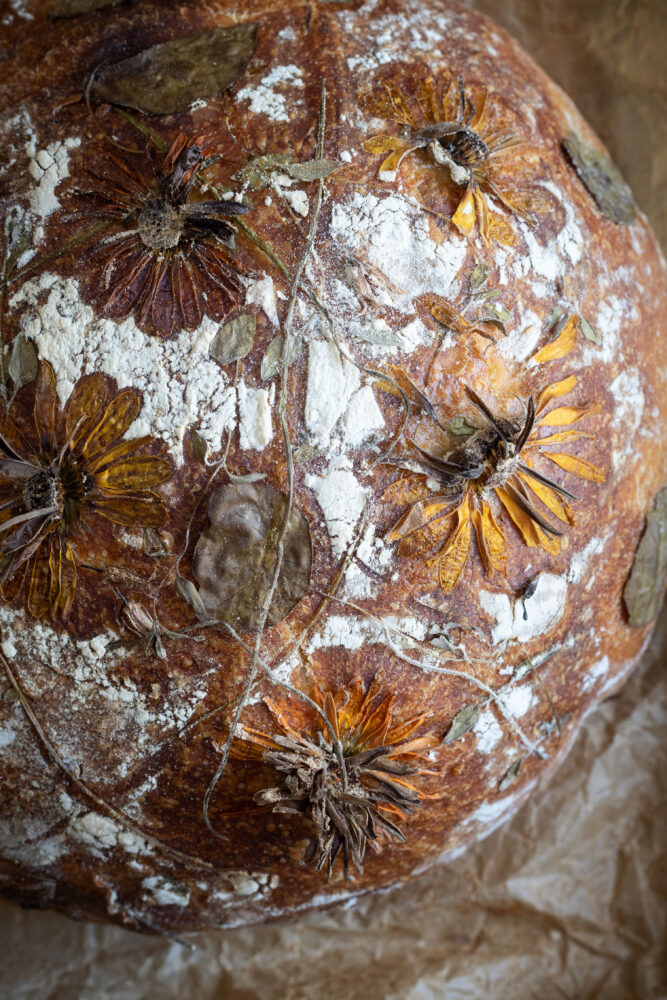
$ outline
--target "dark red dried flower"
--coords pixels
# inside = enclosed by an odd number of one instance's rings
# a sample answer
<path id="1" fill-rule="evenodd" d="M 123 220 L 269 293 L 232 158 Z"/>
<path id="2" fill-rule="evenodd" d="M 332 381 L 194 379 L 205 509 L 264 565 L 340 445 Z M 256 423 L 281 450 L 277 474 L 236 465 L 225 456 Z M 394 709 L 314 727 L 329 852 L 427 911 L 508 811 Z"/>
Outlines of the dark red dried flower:
<path id="1" fill-rule="evenodd" d="M 187 201 L 202 169 L 210 163 L 201 137 L 191 142 L 181 132 L 162 160 L 153 139 L 147 144 L 147 160 L 153 175 L 148 179 L 122 156 L 110 154 L 102 165 L 88 168 L 97 185 L 85 195 L 94 203 L 84 214 L 119 224 L 120 231 L 102 240 L 94 249 L 95 260 L 102 269 L 101 276 L 95 268 L 93 296 L 108 294 L 104 312 L 117 319 L 135 311 L 139 323 L 163 337 L 181 329 L 196 329 L 205 314 L 220 321 L 238 304 L 242 287 L 236 265 L 228 257 L 234 246 L 235 229 L 226 219 L 247 212 L 249 207 L 232 200 Z"/>

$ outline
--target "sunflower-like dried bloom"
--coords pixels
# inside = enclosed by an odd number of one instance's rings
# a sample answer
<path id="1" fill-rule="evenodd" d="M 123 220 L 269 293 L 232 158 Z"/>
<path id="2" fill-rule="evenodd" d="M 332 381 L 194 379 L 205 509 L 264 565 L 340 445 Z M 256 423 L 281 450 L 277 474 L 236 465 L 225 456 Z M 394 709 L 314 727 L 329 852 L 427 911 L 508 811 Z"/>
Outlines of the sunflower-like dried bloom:
<path id="1" fill-rule="evenodd" d="M 118 525 L 160 527 L 167 518 L 166 508 L 149 488 L 163 482 L 172 474 L 171 462 L 138 452 L 153 440 L 151 436 L 124 440 L 123 436 L 141 411 L 141 395 L 131 387 L 111 395 L 107 377 L 97 374 L 81 379 L 66 403 L 63 413 L 59 411 L 54 373 L 48 361 L 40 363 L 33 409 L 34 430 L 23 435 L 9 415 L 4 416 L 0 438 L 0 579 L 5 599 L 14 599 L 27 575 L 27 608 L 34 617 L 67 618 L 72 608 L 78 578 L 74 542 L 84 523 L 97 514 Z"/>
<path id="2" fill-rule="evenodd" d="M 465 388 L 469 398 L 486 419 L 487 425 L 476 431 L 456 450 L 443 456 L 421 448 L 419 459 L 404 458 L 395 464 L 408 473 L 387 488 L 383 498 L 410 507 L 388 535 L 390 541 L 400 540 L 399 552 L 405 555 L 435 552 L 427 561 L 428 566 L 438 565 L 440 585 L 445 592 L 451 591 L 459 580 L 471 550 L 473 526 L 485 572 L 504 569 L 507 546 L 505 535 L 496 521 L 491 502 L 498 499 L 528 547 L 541 547 L 555 555 L 559 550 L 560 529 L 535 505 L 538 500 L 550 514 L 565 524 L 575 523 L 569 501 L 577 498 L 534 466 L 536 459 L 544 458 L 570 474 L 597 483 L 604 481 L 604 473 L 592 463 L 563 451 L 551 451 L 550 446 L 595 436 L 571 427 L 581 419 L 600 410 L 599 403 L 583 407 L 559 406 L 549 410 L 549 403 L 570 393 L 578 383 L 573 375 L 544 387 L 535 406 L 532 398 L 527 401 L 522 422 L 496 417 L 473 390 Z M 570 316 L 558 337 L 534 356 L 537 364 L 563 357 L 573 348 L 576 337 L 576 317 Z M 539 436 L 543 428 L 565 428 L 543 436 Z"/>
<path id="3" fill-rule="evenodd" d="M 256 802 L 271 805 L 276 812 L 297 813 L 306 816 L 316 831 L 301 860 L 332 873 L 337 857 L 341 854 L 344 874 L 348 878 L 350 862 L 361 872 L 367 846 L 379 853 L 381 835 L 404 842 L 406 838 L 397 824 L 420 805 L 420 794 L 414 785 L 423 751 L 439 745 L 435 736 L 410 737 L 426 721 L 425 714 L 398 725 L 392 722 L 394 697 L 383 693 L 377 675 L 367 692 L 359 679 L 348 688 L 323 695 L 316 689 L 315 698 L 329 724 L 313 711 L 313 722 L 307 732 L 297 728 L 287 716 L 286 709 L 264 699 L 277 731 L 270 734 L 244 727 L 244 738 L 235 741 L 234 754 L 240 758 L 262 760 L 282 775 L 279 783 L 256 794 Z"/>
<path id="4" fill-rule="evenodd" d="M 150 179 L 119 155 L 110 155 L 102 165 L 88 168 L 97 185 L 85 195 L 93 204 L 84 214 L 118 224 L 120 231 L 105 239 L 95 248 L 94 255 L 103 273 L 94 275 L 93 296 L 106 295 L 105 312 L 116 319 L 136 311 L 138 322 L 164 337 L 182 328 L 196 329 L 205 314 L 220 321 L 238 304 L 242 287 L 237 269 L 228 254 L 233 250 L 235 231 L 228 218 L 247 212 L 249 208 L 232 200 L 188 200 L 201 171 L 209 162 L 200 138 L 191 143 L 181 132 L 162 160 L 152 139 L 147 145 L 147 161 L 153 175 Z"/>
<path id="5" fill-rule="evenodd" d="M 404 158 L 418 149 L 426 149 L 436 162 L 446 167 L 453 182 L 466 190 L 452 218 L 457 227 L 466 237 L 472 230 L 476 221 L 481 235 L 486 241 L 491 237 L 508 244 L 516 242 L 512 230 L 500 216 L 489 209 L 484 190 L 491 193 L 508 209 L 522 215 L 527 212 L 544 210 L 548 203 L 540 196 L 517 191 L 512 197 L 500 191 L 492 175 L 493 161 L 502 153 L 523 143 L 516 133 L 487 126 L 484 119 L 487 105 L 485 92 L 475 96 L 474 101 L 466 94 L 460 77 L 451 80 L 440 101 L 432 77 L 421 82 L 416 95 L 419 114 L 411 105 L 402 91 L 391 82 L 384 82 L 380 91 L 364 92 L 361 103 L 371 115 L 399 122 L 405 129 L 401 136 L 383 134 L 372 137 L 362 145 L 367 152 L 388 155 L 381 165 L 380 174 L 393 174 L 398 170 Z"/>

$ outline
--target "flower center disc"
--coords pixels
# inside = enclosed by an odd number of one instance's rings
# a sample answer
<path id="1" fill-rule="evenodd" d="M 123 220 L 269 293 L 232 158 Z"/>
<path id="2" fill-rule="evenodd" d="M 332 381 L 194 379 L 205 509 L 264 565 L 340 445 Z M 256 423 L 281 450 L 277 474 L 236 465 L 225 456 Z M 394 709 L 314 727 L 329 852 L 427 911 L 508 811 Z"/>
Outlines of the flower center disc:
<path id="1" fill-rule="evenodd" d="M 463 166 L 472 166 L 485 160 L 488 155 L 488 147 L 481 137 L 475 132 L 467 127 L 464 127 L 449 140 L 440 140 L 443 146 L 449 153 L 456 163 Z"/>
<path id="2" fill-rule="evenodd" d="M 144 245 L 154 250 L 163 251 L 173 248 L 178 245 L 183 231 L 182 220 L 180 210 L 162 199 L 157 199 L 146 202 L 140 213 L 137 226 L 138 233 Z"/>
<path id="3" fill-rule="evenodd" d="M 24 488 L 24 497 L 29 510 L 37 510 L 45 508 L 55 508 L 61 511 L 63 504 L 63 492 L 59 479 L 47 470 L 42 470 L 28 479 Z"/>

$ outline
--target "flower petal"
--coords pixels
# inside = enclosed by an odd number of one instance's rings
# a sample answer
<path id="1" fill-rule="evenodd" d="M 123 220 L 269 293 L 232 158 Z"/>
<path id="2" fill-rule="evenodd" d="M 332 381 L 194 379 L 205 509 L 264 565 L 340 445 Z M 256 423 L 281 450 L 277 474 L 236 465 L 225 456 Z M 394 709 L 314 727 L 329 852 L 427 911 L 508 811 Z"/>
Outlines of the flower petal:
<path id="1" fill-rule="evenodd" d="M 456 512 L 458 523 L 446 547 L 439 558 L 439 575 L 440 585 L 444 592 L 451 592 L 458 581 L 466 563 L 471 545 L 472 531 L 469 502 L 467 497 Z"/>
<path id="2" fill-rule="evenodd" d="M 91 461 L 87 464 L 87 470 L 91 475 L 101 468 L 109 465 L 128 454 L 137 451 L 141 448 L 151 443 L 155 438 L 151 435 L 146 435 L 142 437 L 124 440 L 120 442 L 112 448 L 105 451 L 95 459 Z"/>
<path id="3" fill-rule="evenodd" d="M 506 538 L 496 522 L 490 505 L 484 500 L 481 510 L 474 508 L 472 512 L 473 521 L 475 528 L 478 546 L 486 574 L 493 570 L 502 570 L 506 557 Z"/>
<path id="4" fill-rule="evenodd" d="M 572 313 L 556 338 L 541 349 L 533 356 L 534 363 L 540 364 L 559 359 L 564 357 L 572 351 L 576 343 L 577 337 L 577 319 Z"/>
<path id="5" fill-rule="evenodd" d="M 519 531 L 525 544 L 530 547 L 541 547 L 555 556 L 560 550 L 559 538 L 550 538 L 515 501 L 503 487 L 496 487 L 495 491 L 511 519 Z"/>
<path id="6" fill-rule="evenodd" d="M 398 145 L 404 145 L 401 139 L 395 136 L 389 135 L 377 135 L 367 140 L 362 144 L 362 148 L 367 152 L 374 154 L 383 154 L 391 152 L 396 149 Z"/>
<path id="7" fill-rule="evenodd" d="M 90 433 L 83 446 L 83 454 L 88 459 L 92 458 L 105 451 L 119 438 L 124 434 L 138 416 L 141 409 L 141 394 L 135 389 L 129 388 L 122 391 L 112 399 L 106 408 L 100 420 Z"/>
<path id="8" fill-rule="evenodd" d="M 390 531 L 387 536 L 387 541 L 393 542 L 425 526 L 430 519 L 434 518 L 451 505 L 451 501 L 446 499 L 430 500 L 424 498 L 413 505 L 411 509 L 403 515 Z"/>
<path id="9" fill-rule="evenodd" d="M 570 524 L 574 524 L 574 518 L 572 510 L 570 506 L 555 490 L 535 479 L 519 472 L 518 475 L 521 480 L 542 502 L 552 513 L 562 521 Z"/>
<path id="10" fill-rule="evenodd" d="M 602 483 L 605 479 L 605 474 L 600 468 L 585 460 L 566 453 L 555 453 L 541 452 L 544 456 L 566 471 L 585 479 L 595 482 Z"/>
<path id="11" fill-rule="evenodd" d="M 548 427 L 551 426 L 566 426 L 575 423 L 587 415 L 594 413 L 599 413 L 601 408 L 599 403 L 580 408 L 574 407 L 558 407 L 546 414 L 539 422 L 540 426 Z"/>
<path id="12" fill-rule="evenodd" d="M 29 613 L 36 618 L 43 618 L 49 615 L 51 608 L 51 563 L 50 559 L 52 543 L 42 547 L 35 557 L 33 561 L 30 573 L 27 606 Z"/>
<path id="13" fill-rule="evenodd" d="M 577 430 L 565 430 L 540 438 L 536 438 L 529 443 L 529 447 L 540 446 L 547 444 L 561 443 L 585 438 L 594 439 L 595 435 L 585 432 Z"/>
<path id="14" fill-rule="evenodd" d="M 475 223 L 475 204 L 473 196 L 473 191 L 469 188 L 463 198 L 460 202 L 457 209 L 452 218 L 452 222 L 459 230 L 463 235 L 468 236 L 471 232 Z"/>
<path id="15" fill-rule="evenodd" d="M 573 374 L 564 379 L 546 386 L 540 394 L 535 412 L 539 414 L 552 399 L 559 398 L 573 390 L 577 384 L 577 379 Z"/>
<path id="16" fill-rule="evenodd" d="M 150 496 L 148 497 L 106 497 L 96 498 L 91 504 L 91 508 L 97 513 L 115 523 L 123 525 L 161 528 L 167 519 L 167 510 L 156 497 Z"/>
<path id="17" fill-rule="evenodd" d="M 34 405 L 34 421 L 40 443 L 40 450 L 50 457 L 54 457 L 55 447 L 55 437 L 58 406 L 55 375 L 52 367 L 49 362 L 43 360 L 40 364 L 36 387 Z"/>
<path id="18" fill-rule="evenodd" d="M 120 493 L 127 493 L 141 491 L 165 481 L 169 478 L 172 472 L 172 466 L 170 462 L 153 456 L 141 455 L 125 459 L 98 473 L 95 477 L 95 483 L 100 488 Z"/>
<path id="19" fill-rule="evenodd" d="M 412 504 L 428 496 L 431 492 L 426 485 L 424 477 L 409 476 L 395 481 L 385 490 L 382 499 L 394 503 L 401 505 Z"/>
<path id="20" fill-rule="evenodd" d="M 96 373 L 90 376 L 80 379 L 65 406 L 65 415 L 66 433 L 70 451 L 74 451 L 78 443 L 86 437 L 90 431 L 92 423 L 106 400 L 108 383 L 102 374 Z"/>

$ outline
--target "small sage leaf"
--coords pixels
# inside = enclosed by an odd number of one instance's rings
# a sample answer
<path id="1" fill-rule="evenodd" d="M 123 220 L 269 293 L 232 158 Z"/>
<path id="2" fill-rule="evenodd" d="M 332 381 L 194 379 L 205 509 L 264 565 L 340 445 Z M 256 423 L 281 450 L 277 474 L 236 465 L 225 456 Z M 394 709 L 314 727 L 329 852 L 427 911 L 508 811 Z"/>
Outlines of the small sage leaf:
<path id="1" fill-rule="evenodd" d="M 660 607 L 667 571 L 667 486 L 657 494 L 653 510 L 647 514 L 645 529 L 636 552 L 632 570 L 624 589 L 624 599 L 629 615 L 629 623 L 633 626 L 643 626 L 652 622 L 657 616 Z"/>
<path id="2" fill-rule="evenodd" d="M 155 45 L 123 61 L 102 67 L 94 73 L 87 91 L 93 100 L 126 106 L 151 114 L 169 114 L 187 109 L 195 100 L 215 97 L 221 94 L 244 73 L 254 53 L 257 24 L 253 22 L 230 26 L 220 27 Z"/>
<path id="3" fill-rule="evenodd" d="M 503 791 L 510 787 L 515 781 L 518 776 L 521 766 L 523 762 L 523 758 L 520 758 L 512 764 L 499 784 L 499 790 Z"/>
<path id="4" fill-rule="evenodd" d="M 563 142 L 563 147 L 582 182 L 594 199 L 603 215 L 617 224 L 631 224 L 636 217 L 636 207 L 631 190 L 624 180 L 620 172 L 606 155 L 600 150 L 587 144 L 575 133 L 571 133 Z"/>
<path id="5" fill-rule="evenodd" d="M 326 178 L 343 165 L 339 161 L 328 159 L 314 159 L 301 163 L 296 163 L 286 166 L 285 171 L 292 177 L 301 182 L 309 182 Z"/>
<path id="6" fill-rule="evenodd" d="M 21 388 L 36 379 L 38 372 L 38 360 L 36 351 L 31 341 L 26 340 L 20 333 L 14 341 L 8 368 L 8 373 L 14 384 L 14 393 L 18 392 Z"/>
<path id="7" fill-rule="evenodd" d="M 385 329 L 374 324 L 367 324 L 354 332 L 355 338 L 363 342 L 375 345 L 393 347 L 399 347 L 403 346 L 403 341 L 399 335 L 388 327 Z"/>
<path id="8" fill-rule="evenodd" d="M 600 338 L 595 329 L 584 316 L 579 316 L 579 324 L 582 332 L 585 338 L 597 345 L 601 343 Z"/>
<path id="9" fill-rule="evenodd" d="M 48 10 L 48 16 L 52 18 L 66 18 L 92 12 L 105 7 L 116 6 L 125 0 L 59 0 Z"/>
<path id="10" fill-rule="evenodd" d="M 479 718 L 479 707 L 476 705 L 470 705 L 464 707 L 455 715 L 451 725 L 443 740 L 443 744 L 447 745 L 455 741 L 473 728 Z"/>
<path id="11" fill-rule="evenodd" d="M 487 306 L 488 316 L 480 317 L 484 321 L 490 323 L 498 328 L 505 335 L 507 335 L 506 324 L 511 318 L 509 311 L 500 303 L 493 303 Z"/>
<path id="12" fill-rule="evenodd" d="M 256 316 L 252 314 L 245 314 L 234 319 L 221 328 L 210 345 L 209 352 L 210 357 L 224 365 L 245 357 L 252 349 L 256 332 Z"/>
<path id="13" fill-rule="evenodd" d="M 174 585 L 177 592 L 190 606 L 199 620 L 206 620 L 209 616 L 203 601 L 197 589 L 193 583 L 177 573 Z"/>
<path id="14" fill-rule="evenodd" d="M 276 154 L 267 154 L 253 158 L 233 175 L 233 179 L 248 189 L 257 190 L 266 186 L 269 182 L 271 173 L 276 170 L 284 171 L 289 163 L 293 163 L 294 157 L 292 153 L 280 153 Z"/>
<path id="15" fill-rule="evenodd" d="M 549 332 L 554 329 L 558 329 L 561 322 L 566 316 L 566 311 L 560 306 L 556 306 L 548 319 L 544 331 Z"/>
<path id="16" fill-rule="evenodd" d="M 476 427 L 468 422 L 465 417 L 460 415 L 453 418 L 448 425 L 448 430 L 453 434 L 459 436 L 467 436 L 473 434 L 477 429 Z"/>
<path id="17" fill-rule="evenodd" d="M 144 529 L 143 538 L 143 549 L 145 554 L 152 558 L 166 558 L 169 554 L 168 550 L 160 534 L 155 528 L 149 527 Z"/>
<path id="18" fill-rule="evenodd" d="M 262 380 L 266 380 L 275 376 L 280 369 L 283 342 L 283 338 L 282 334 L 278 334 L 270 343 L 265 353 L 261 363 L 260 374 Z"/>
<path id="19" fill-rule="evenodd" d="M 282 561 L 275 590 L 271 594 L 278 556 L 278 544 L 287 510 L 288 498 L 278 490 L 263 484 L 246 483 L 226 485 L 214 492 L 209 503 L 209 526 L 201 535 L 196 545 L 193 562 L 193 573 L 200 586 L 199 592 L 209 617 L 224 621 L 241 632 L 255 632 L 271 595 L 266 623 L 270 627 L 285 618 L 304 595 L 309 586 L 312 557 L 310 530 L 304 515 L 293 506 L 289 513 L 284 540 Z"/>
<path id="20" fill-rule="evenodd" d="M 489 276 L 489 267 L 485 262 L 479 261 L 475 266 L 471 274 L 470 281 L 470 290 L 473 294 L 483 287 L 487 281 Z"/>
<path id="21" fill-rule="evenodd" d="M 191 432 L 191 441 L 192 449 L 196 459 L 202 466 L 206 466 L 206 459 L 208 452 L 208 444 L 205 439 L 196 429 Z"/>

